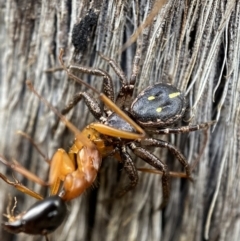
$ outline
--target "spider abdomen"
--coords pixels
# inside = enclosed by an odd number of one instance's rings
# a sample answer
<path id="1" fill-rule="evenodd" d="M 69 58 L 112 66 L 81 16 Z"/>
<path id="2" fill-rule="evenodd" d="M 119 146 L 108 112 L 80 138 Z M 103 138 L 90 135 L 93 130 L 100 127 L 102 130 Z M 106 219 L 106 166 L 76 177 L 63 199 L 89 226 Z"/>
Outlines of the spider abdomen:
<path id="1" fill-rule="evenodd" d="M 142 91 L 133 102 L 131 106 L 131 113 L 136 121 L 142 125 L 142 126 L 159 127 L 167 125 L 170 125 L 182 117 L 185 111 L 186 107 L 186 103 L 185 98 L 183 94 L 180 90 L 173 86 L 168 84 L 158 83 L 156 85 L 150 86 Z"/>

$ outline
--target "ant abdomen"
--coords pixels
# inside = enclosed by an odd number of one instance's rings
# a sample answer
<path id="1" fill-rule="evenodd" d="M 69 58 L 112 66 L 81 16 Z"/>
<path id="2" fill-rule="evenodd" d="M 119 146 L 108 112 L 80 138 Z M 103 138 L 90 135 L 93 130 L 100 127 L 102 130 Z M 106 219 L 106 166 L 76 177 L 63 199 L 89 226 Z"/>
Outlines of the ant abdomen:
<path id="1" fill-rule="evenodd" d="M 25 212 L 15 217 L 8 217 L 13 220 L 3 223 L 2 226 L 9 232 L 14 233 L 18 233 L 22 232 L 35 235 L 37 234 L 42 235 L 46 235 L 52 232 L 61 225 L 67 213 L 67 208 L 66 204 L 59 196 L 55 195 L 56 196 L 51 196 L 37 202 L 32 206 Z"/>

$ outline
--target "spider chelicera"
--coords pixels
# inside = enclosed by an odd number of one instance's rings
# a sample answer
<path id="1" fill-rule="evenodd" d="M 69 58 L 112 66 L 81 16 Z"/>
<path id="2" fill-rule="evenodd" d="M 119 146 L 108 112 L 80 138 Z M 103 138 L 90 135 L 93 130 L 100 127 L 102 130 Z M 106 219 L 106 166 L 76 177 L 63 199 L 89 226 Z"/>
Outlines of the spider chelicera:
<path id="1" fill-rule="evenodd" d="M 79 71 L 83 73 L 103 77 L 103 93 L 131 118 L 135 122 L 144 129 L 147 134 L 159 134 L 182 133 L 194 131 L 207 128 L 215 122 L 213 121 L 207 122 L 195 125 L 176 127 L 168 127 L 174 124 L 182 118 L 186 109 L 186 102 L 184 94 L 174 86 L 170 84 L 161 83 L 157 83 L 148 87 L 140 92 L 137 97 L 133 100 L 133 94 L 139 68 L 140 56 L 139 49 L 136 53 L 133 64 L 133 69 L 129 82 L 121 68 L 117 65 L 115 61 L 100 54 L 103 59 L 109 63 L 119 78 L 121 86 L 119 92 L 115 97 L 113 85 L 113 81 L 109 74 L 103 70 L 71 65 L 68 68 L 68 72 L 75 70 Z M 128 151 L 129 149 L 137 156 L 155 168 L 162 172 L 162 184 L 163 198 L 161 208 L 167 204 L 170 194 L 169 173 L 168 166 L 157 156 L 148 151 L 146 147 L 159 147 L 166 148 L 177 158 L 184 168 L 187 178 L 191 179 L 191 172 L 190 167 L 185 157 L 178 148 L 166 141 L 150 137 L 146 137 L 142 138 L 129 140 L 112 134 L 108 136 L 107 132 L 102 132 L 97 128 L 97 124 L 92 128 L 103 134 L 102 137 L 105 141 L 105 148 L 110 145 L 115 157 L 121 162 L 129 178 L 130 182 L 119 194 L 120 197 L 136 186 L 138 182 L 138 175 L 136 167 Z M 124 131 L 135 133 L 136 131 L 132 126 L 120 117 L 117 113 L 106 108 L 102 109 L 99 102 L 87 92 L 78 92 L 73 98 L 66 107 L 62 110 L 62 114 L 67 114 L 82 98 L 90 111 L 99 123 Z"/>

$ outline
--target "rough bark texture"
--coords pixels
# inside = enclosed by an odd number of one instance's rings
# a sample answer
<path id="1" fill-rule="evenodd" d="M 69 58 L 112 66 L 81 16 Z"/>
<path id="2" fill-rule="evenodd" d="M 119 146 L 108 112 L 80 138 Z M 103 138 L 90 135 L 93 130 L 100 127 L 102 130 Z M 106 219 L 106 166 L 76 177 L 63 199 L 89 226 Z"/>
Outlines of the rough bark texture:
<path id="1" fill-rule="evenodd" d="M 192 124 L 217 119 L 214 131 L 200 132 L 163 137 L 180 148 L 191 164 L 200 159 L 193 172 L 194 184 L 182 179 L 172 179 L 171 184 L 172 190 L 169 204 L 163 211 L 158 209 L 161 202 L 161 175 L 139 173 L 139 183 L 136 189 L 120 199 L 111 200 L 112 195 L 127 182 L 127 177 L 118 167 L 118 162 L 109 158 L 104 160 L 96 185 L 69 205 L 69 215 L 62 227 L 50 236 L 50 240 L 92 240 L 122 240 L 129 241 L 160 240 L 164 241 L 177 240 L 215 240 L 240 240 L 239 205 L 240 201 L 239 188 L 240 111 L 239 107 L 240 89 L 240 34 L 239 30 L 240 2 L 236 0 L 201 1 L 197 0 L 187 1 L 169 0 L 148 28 L 144 29 L 142 35 L 144 42 L 142 53 L 141 67 L 136 86 L 136 92 L 157 82 L 170 82 L 185 91 L 189 105 L 187 118 Z M 74 0 L 70 1 L 46 0 L 10 0 L 6 2 L 2 0 L 0 11 L 0 77 L 0 153 L 8 160 L 16 159 L 28 169 L 47 181 L 49 167 L 29 141 L 14 133 L 18 130 L 22 130 L 31 136 L 49 158 L 57 148 L 62 147 L 67 150 L 73 139 L 72 133 L 61 123 L 54 132 L 53 127 L 58 118 L 26 88 L 25 81 L 30 79 L 38 91 L 61 110 L 76 92 L 85 88 L 70 81 L 62 70 L 46 71 L 59 67 L 58 56 L 60 47 L 64 47 L 66 54 L 65 63 L 73 63 L 100 68 L 109 72 L 113 79 L 115 88 L 119 87 L 119 80 L 106 62 L 98 56 L 98 51 L 120 63 L 126 74 L 130 75 L 136 44 L 131 45 L 123 54 L 119 52 L 123 44 L 146 17 L 153 5 L 153 1 L 142 0 L 138 1 L 127 0 L 123 1 L 106 0 L 86 1 Z M 1 181 L 0 186 L 1 193 L 0 218 L 2 220 L 9 202 L 8 193 L 18 198 L 16 213 L 27 209 L 35 200 L 29 196 L 21 194 L 12 187 Z M 84 104 L 80 102 L 68 116 L 80 130 L 94 119 Z M 73 26 L 85 18 L 86 29 L 81 29 L 77 55 L 71 42 Z M 171 170 L 180 171 L 182 166 L 170 155 L 161 149 L 151 150 L 169 164 Z M 1 229 L 0 240 L 44 240 L 42 236 L 12 235 Z M 47 196 L 47 190 L 15 173 L 15 177 L 29 187 Z M 98 89 L 101 89 L 102 79 L 81 75 L 83 79 Z M 0 171 L 12 179 L 12 172 L 1 163 Z M 143 166 L 144 162 L 137 160 L 135 165 Z M 90 16 L 87 23 L 86 15 Z"/>

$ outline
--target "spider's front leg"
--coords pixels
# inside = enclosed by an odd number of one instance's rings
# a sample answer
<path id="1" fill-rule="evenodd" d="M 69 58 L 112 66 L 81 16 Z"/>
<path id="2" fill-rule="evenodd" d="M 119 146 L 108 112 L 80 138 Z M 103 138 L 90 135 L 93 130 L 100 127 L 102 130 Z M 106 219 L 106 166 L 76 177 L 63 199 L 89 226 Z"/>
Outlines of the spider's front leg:
<path id="1" fill-rule="evenodd" d="M 96 69 L 83 67 L 82 66 L 70 65 L 68 69 L 73 70 L 77 70 L 80 72 L 91 75 L 103 77 L 103 93 L 112 101 L 114 101 L 114 93 L 113 82 L 109 74 L 104 71 L 100 69 Z"/>
<path id="2" fill-rule="evenodd" d="M 85 92 L 80 92 L 76 94 L 75 94 L 73 98 L 61 112 L 61 114 L 65 115 L 66 114 L 80 101 L 83 99 L 88 108 L 93 115 L 97 120 L 101 120 L 100 119 L 103 115 L 103 113 L 99 104 L 91 95 Z"/>
<path id="3" fill-rule="evenodd" d="M 133 92 L 134 86 L 129 84 L 127 78 L 125 74 L 121 68 L 114 60 L 107 57 L 101 54 L 100 53 L 101 58 L 102 58 L 106 61 L 107 61 L 114 71 L 119 78 L 119 79 L 121 83 L 121 87 L 116 99 L 116 105 L 120 108 L 122 109 L 127 104 L 126 102 L 129 96 L 131 97 Z"/>
<path id="4" fill-rule="evenodd" d="M 141 52 L 142 48 L 142 41 L 138 40 L 136 52 L 133 62 L 132 71 L 130 79 L 130 81 L 128 81 L 126 76 L 122 69 L 114 60 L 107 57 L 101 54 L 99 55 L 105 60 L 106 60 L 113 69 L 116 74 L 119 78 L 121 83 L 121 87 L 116 99 L 116 104 L 119 108 L 123 109 L 124 108 L 129 109 L 132 102 L 132 97 L 136 80 L 138 74 L 140 69 Z"/>
<path id="5" fill-rule="evenodd" d="M 170 177 L 167 165 L 164 163 L 157 157 L 145 149 L 141 147 L 137 147 L 132 141 L 129 146 L 136 156 L 140 157 L 141 159 L 145 161 L 152 166 L 161 171 L 162 171 L 162 185 L 163 199 L 160 207 L 161 209 L 165 207 L 168 202 L 170 195 L 170 185 L 169 181 Z"/>

